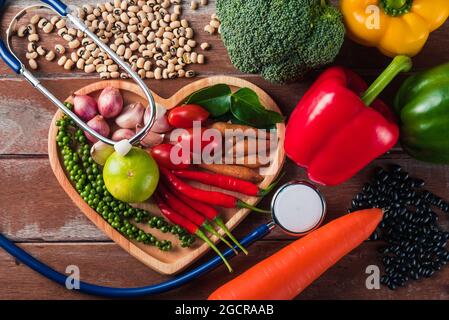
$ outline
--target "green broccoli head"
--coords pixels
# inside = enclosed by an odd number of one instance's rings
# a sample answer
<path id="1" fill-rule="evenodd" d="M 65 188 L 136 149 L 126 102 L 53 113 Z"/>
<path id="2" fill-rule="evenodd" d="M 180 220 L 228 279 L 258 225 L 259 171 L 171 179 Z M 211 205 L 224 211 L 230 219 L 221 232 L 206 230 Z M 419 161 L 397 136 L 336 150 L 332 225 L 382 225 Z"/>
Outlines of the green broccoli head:
<path id="1" fill-rule="evenodd" d="M 330 63 L 334 60 L 340 49 L 343 42 L 345 30 L 340 12 L 336 9 L 327 5 L 325 0 L 217 0 L 217 11 L 221 24 L 221 35 L 232 62 L 237 68 L 246 73 L 260 73 L 265 79 L 277 83 L 283 83 L 301 78 L 307 71 Z"/>

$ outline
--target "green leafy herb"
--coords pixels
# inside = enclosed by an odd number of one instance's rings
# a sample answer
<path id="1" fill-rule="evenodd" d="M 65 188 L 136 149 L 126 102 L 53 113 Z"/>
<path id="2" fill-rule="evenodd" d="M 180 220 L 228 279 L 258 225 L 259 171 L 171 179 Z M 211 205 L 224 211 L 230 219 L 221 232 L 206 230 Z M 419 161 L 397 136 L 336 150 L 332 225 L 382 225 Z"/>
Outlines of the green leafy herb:
<path id="1" fill-rule="evenodd" d="M 197 104 L 205 108 L 211 114 L 214 119 L 221 121 L 230 121 L 233 123 L 244 124 L 263 129 L 271 128 L 283 121 L 283 117 L 279 113 L 268 110 L 261 104 L 259 98 L 255 92 L 248 88 L 240 88 L 237 92 L 233 93 L 228 85 L 224 84 L 219 84 L 205 88 L 194 93 L 187 98 L 184 104 Z"/>
<path id="2" fill-rule="evenodd" d="M 244 123 L 259 128 L 265 128 L 273 126 L 275 124 L 283 121 L 283 117 L 278 113 L 264 108 L 261 103 L 256 93 L 252 90 L 248 88 L 243 88 L 232 94 L 231 111 L 234 117 Z"/>
<path id="3" fill-rule="evenodd" d="M 201 106 L 207 110 L 214 118 L 221 116 L 229 112 L 231 105 L 231 97 L 232 93 L 230 87 L 225 84 L 218 84 L 213 86 L 205 88 L 196 92 L 189 96 L 185 103 L 186 104 L 197 104 Z"/>

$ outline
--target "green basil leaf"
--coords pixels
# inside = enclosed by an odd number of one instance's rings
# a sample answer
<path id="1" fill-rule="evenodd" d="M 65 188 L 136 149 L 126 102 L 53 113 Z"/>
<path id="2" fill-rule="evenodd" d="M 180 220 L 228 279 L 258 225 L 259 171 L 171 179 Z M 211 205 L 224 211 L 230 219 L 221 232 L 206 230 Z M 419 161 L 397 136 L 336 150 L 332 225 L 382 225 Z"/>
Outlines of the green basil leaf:
<path id="1" fill-rule="evenodd" d="M 185 102 L 185 104 L 197 104 L 201 106 L 207 110 L 214 118 L 225 114 L 230 111 L 231 103 L 231 96 L 232 92 L 229 86 L 225 84 L 218 84 L 213 86 L 202 89 L 190 95 Z"/>
<path id="2" fill-rule="evenodd" d="M 265 109 L 262 105 L 256 93 L 252 90 L 248 88 L 243 88 L 232 94 L 231 107 L 231 111 L 235 118 L 244 123 L 251 126 L 262 129 L 269 128 L 283 121 L 282 115 L 274 111 Z"/>

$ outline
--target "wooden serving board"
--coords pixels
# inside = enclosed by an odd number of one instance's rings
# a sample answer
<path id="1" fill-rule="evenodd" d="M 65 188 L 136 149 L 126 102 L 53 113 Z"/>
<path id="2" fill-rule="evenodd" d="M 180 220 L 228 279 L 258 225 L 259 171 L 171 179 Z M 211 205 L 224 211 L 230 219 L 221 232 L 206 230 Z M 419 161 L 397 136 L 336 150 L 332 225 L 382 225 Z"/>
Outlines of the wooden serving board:
<path id="1" fill-rule="evenodd" d="M 169 234 L 164 234 L 158 230 L 150 228 L 146 225 L 140 224 L 139 227 L 159 238 L 171 240 L 175 247 L 169 252 L 163 252 L 155 247 L 142 244 L 135 241 L 130 241 L 113 228 L 94 210 L 85 202 L 77 192 L 68 178 L 61 162 L 61 157 L 56 142 L 57 131 L 56 121 L 64 114 L 59 110 L 54 116 L 49 132 L 48 149 L 51 167 L 59 183 L 72 200 L 87 217 L 103 232 L 126 251 L 149 267 L 161 273 L 169 275 L 180 272 L 206 253 L 210 247 L 198 240 L 193 248 L 181 248 L 176 236 Z M 280 109 L 269 95 L 258 87 L 247 81 L 237 78 L 225 76 L 217 76 L 199 80 L 184 87 L 168 99 L 164 99 L 153 92 L 156 103 L 161 105 L 168 109 L 173 108 L 180 104 L 192 93 L 203 88 L 222 83 L 227 84 L 234 90 L 244 87 L 248 87 L 257 93 L 263 105 L 270 109 L 280 113 Z M 123 96 L 125 103 L 141 102 L 147 106 L 145 98 L 138 85 L 132 82 L 119 80 L 97 82 L 84 87 L 75 92 L 76 94 L 89 95 L 96 99 L 104 88 L 110 86 L 119 88 Z M 260 185 L 263 189 L 273 182 L 281 170 L 285 159 L 284 149 L 285 123 L 276 125 L 279 141 L 277 149 L 272 154 L 276 159 L 273 163 L 272 175 L 266 175 Z M 228 228 L 232 230 L 251 212 L 246 209 L 221 209 L 220 213 Z M 147 203 L 136 205 L 155 214 L 160 215 L 159 211 L 149 200 Z M 243 196 L 239 194 L 238 197 L 249 204 L 256 205 L 260 199 L 253 197 Z M 218 239 L 214 237 L 210 238 L 216 243 Z M 71 102 L 72 98 L 65 100 Z"/>

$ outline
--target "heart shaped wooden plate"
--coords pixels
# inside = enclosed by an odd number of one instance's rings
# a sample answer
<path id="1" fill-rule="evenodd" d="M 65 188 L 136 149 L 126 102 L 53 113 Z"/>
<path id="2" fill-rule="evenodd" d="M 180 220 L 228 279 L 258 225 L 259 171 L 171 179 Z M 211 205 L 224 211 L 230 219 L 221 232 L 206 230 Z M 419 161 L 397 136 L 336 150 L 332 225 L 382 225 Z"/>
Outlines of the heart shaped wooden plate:
<path id="1" fill-rule="evenodd" d="M 59 110 L 54 117 L 49 132 L 48 147 L 51 166 L 56 177 L 62 187 L 72 200 L 89 219 L 101 230 L 126 251 L 149 267 L 163 274 L 174 274 L 181 271 L 205 254 L 209 247 L 199 240 L 194 247 L 185 249 L 180 247 L 177 238 L 170 234 L 163 234 L 158 230 L 152 229 L 145 225 L 138 226 L 159 238 L 171 240 L 175 247 L 169 252 L 163 252 L 154 247 L 128 240 L 112 227 L 97 213 L 84 202 L 69 180 L 64 169 L 61 164 L 61 156 L 57 147 L 56 140 L 58 129 L 54 123 L 63 115 Z M 199 80 L 184 87 L 167 100 L 153 93 L 156 102 L 170 110 L 180 104 L 192 93 L 206 87 L 221 83 L 228 84 L 234 91 L 245 86 L 257 92 L 262 104 L 267 108 L 279 112 L 279 108 L 270 96 L 258 87 L 247 81 L 232 77 L 218 76 Z M 147 104 L 139 86 L 131 82 L 121 80 L 97 82 L 80 89 L 75 93 L 87 95 L 97 98 L 104 88 L 110 86 L 120 89 L 126 103 L 141 102 Z M 285 124 L 277 124 L 277 130 L 279 139 L 278 148 L 271 155 L 277 158 L 272 162 L 273 170 L 268 170 L 274 174 L 265 176 L 260 184 L 262 188 L 267 187 L 278 175 L 283 165 L 285 159 L 284 148 Z M 232 230 L 247 216 L 250 211 L 246 209 L 224 209 L 220 212 L 228 228 Z M 149 202 L 138 206 L 160 216 L 158 209 Z M 254 206 L 261 199 L 239 195 L 240 199 Z M 216 242 L 216 237 L 210 238 Z M 66 100 L 71 102 L 71 97 Z"/>

